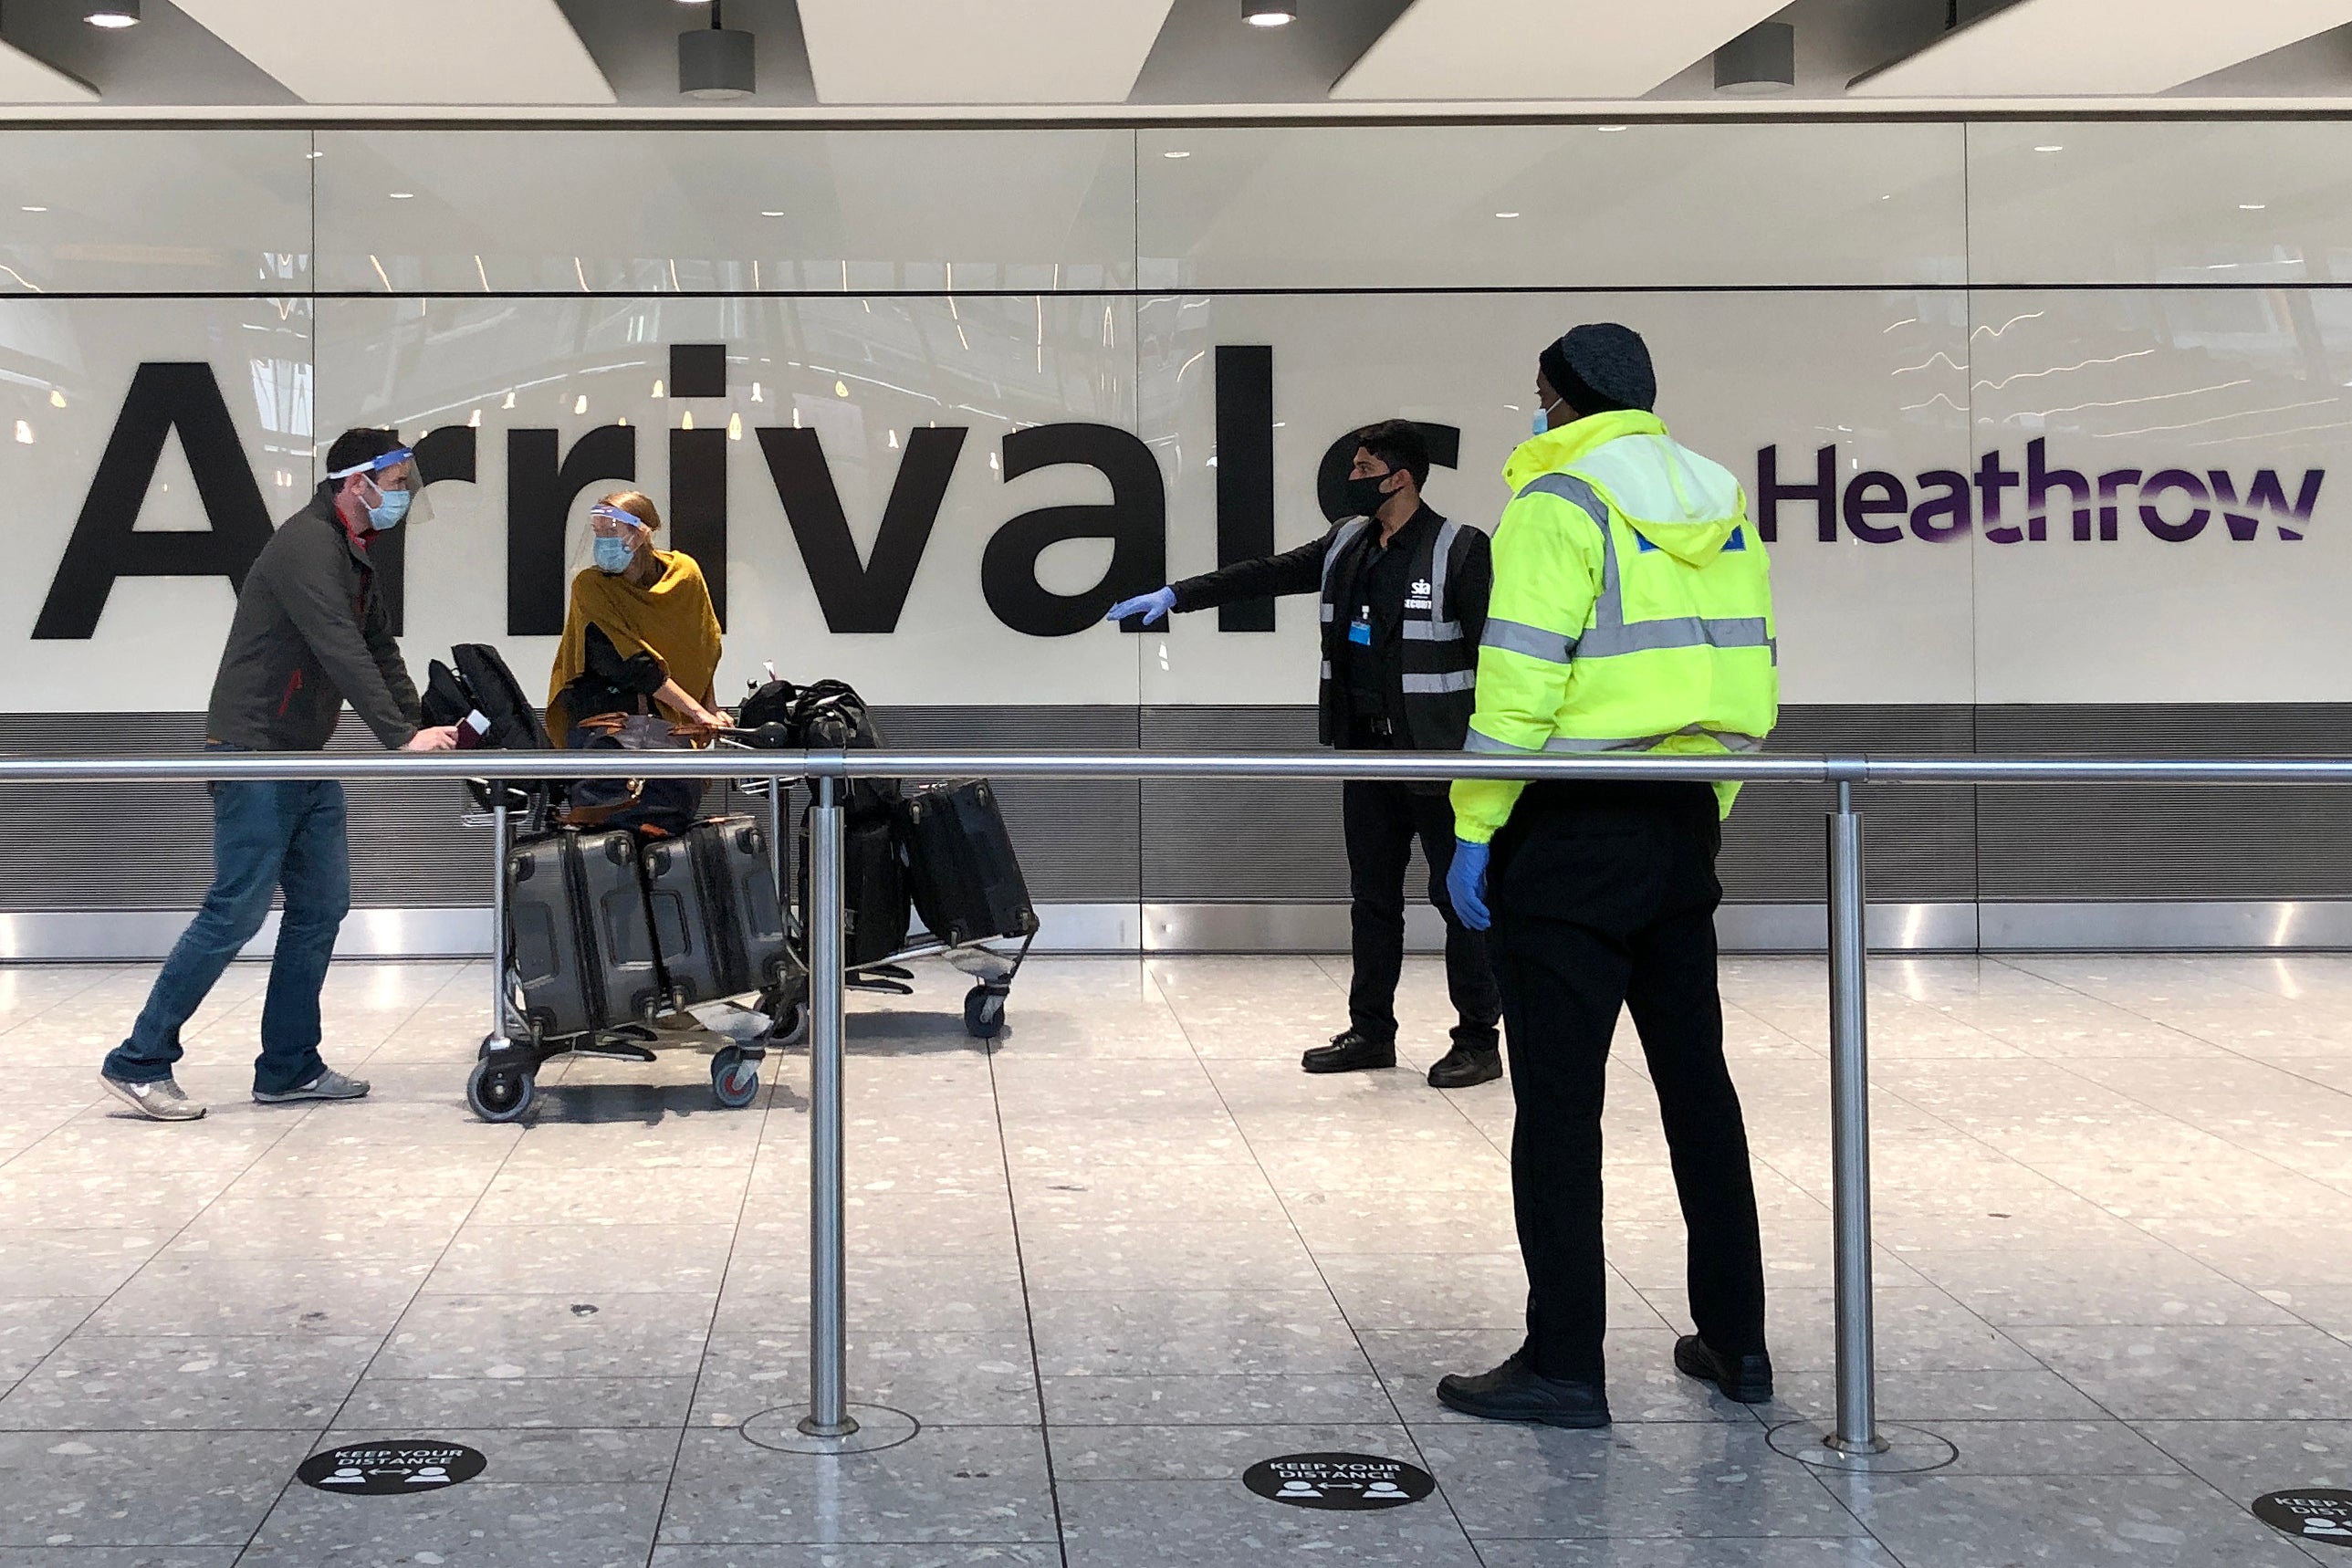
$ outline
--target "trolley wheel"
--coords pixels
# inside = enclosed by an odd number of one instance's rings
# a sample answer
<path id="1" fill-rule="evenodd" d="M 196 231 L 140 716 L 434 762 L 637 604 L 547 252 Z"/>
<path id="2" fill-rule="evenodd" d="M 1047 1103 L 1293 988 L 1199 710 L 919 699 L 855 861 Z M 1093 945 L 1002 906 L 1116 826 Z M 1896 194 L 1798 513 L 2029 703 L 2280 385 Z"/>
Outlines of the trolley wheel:
<path id="1" fill-rule="evenodd" d="M 531 1074 L 516 1068 L 496 1067 L 488 1059 L 478 1062 L 469 1075 L 466 1089 L 467 1105 L 482 1121 L 496 1123 L 515 1121 L 528 1113 L 535 1097 L 535 1079 Z"/>
<path id="2" fill-rule="evenodd" d="M 976 1039 L 992 1040 L 999 1037 L 1003 1027 L 1006 992 L 986 984 L 974 986 L 967 994 L 964 1005 L 964 1022 L 969 1034 Z"/>
<path id="3" fill-rule="evenodd" d="M 711 1074 L 714 1094 L 719 1105 L 730 1109 L 740 1109 L 750 1105 L 757 1095 L 760 1080 L 757 1062 L 745 1058 L 738 1047 L 730 1046 L 719 1050 L 712 1058 Z"/>
<path id="4" fill-rule="evenodd" d="M 772 1014 L 772 1026 L 770 1039 L 774 1046 L 784 1046 L 793 1044 L 803 1037 L 807 1023 L 806 1008 L 802 1002 L 788 1002 L 776 1006 Z"/>

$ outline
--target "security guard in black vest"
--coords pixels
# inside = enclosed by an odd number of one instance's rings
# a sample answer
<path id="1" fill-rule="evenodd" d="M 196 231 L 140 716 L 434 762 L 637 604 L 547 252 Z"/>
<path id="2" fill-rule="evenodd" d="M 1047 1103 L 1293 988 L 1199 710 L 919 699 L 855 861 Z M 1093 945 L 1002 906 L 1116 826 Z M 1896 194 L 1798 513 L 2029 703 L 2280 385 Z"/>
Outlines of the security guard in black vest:
<path id="1" fill-rule="evenodd" d="M 1320 592 L 1322 627 L 1319 739 L 1342 750 L 1458 750 L 1467 739 L 1492 575 L 1487 535 L 1433 512 L 1420 499 L 1431 462 L 1425 439 L 1409 422 L 1391 421 L 1360 429 L 1347 489 L 1353 515 L 1307 546 L 1193 577 L 1111 607 L 1111 621 L 1140 615 L 1149 625 L 1168 615 L 1259 598 Z M 1349 1028 L 1303 1058 L 1307 1072 L 1328 1073 L 1395 1066 L 1395 994 L 1404 951 L 1404 879 L 1416 838 L 1430 868 L 1429 899 L 1445 921 L 1447 981 L 1458 1018 L 1450 1052 L 1428 1072 L 1433 1088 L 1460 1089 L 1501 1078 L 1500 1002 L 1483 935 L 1458 921 L 1444 889 L 1455 837 L 1444 785 L 1349 780 L 1343 789 L 1343 819 L 1350 868 L 1353 973 Z"/>

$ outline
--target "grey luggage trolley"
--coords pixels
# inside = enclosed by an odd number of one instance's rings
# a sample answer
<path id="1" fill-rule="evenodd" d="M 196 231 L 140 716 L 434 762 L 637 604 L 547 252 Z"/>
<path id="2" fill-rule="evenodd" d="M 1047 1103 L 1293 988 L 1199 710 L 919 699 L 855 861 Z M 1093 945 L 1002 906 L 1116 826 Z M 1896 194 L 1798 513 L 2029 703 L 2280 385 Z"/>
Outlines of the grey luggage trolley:
<path id="1" fill-rule="evenodd" d="M 486 783 L 490 809 L 461 815 L 460 825 L 492 829 L 494 863 L 491 959 L 494 1027 L 482 1042 L 465 1089 L 468 1107 L 485 1121 L 511 1122 L 527 1116 L 536 1098 L 536 1074 L 550 1059 L 567 1055 L 652 1062 L 655 1017 L 678 1016 L 674 1001 L 641 1020 L 579 1035 L 541 1037 L 520 1002 L 520 983 L 514 968 L 510 926 L 509 858 L 520 813 L 523 833 L 544 832 L 551 816 L 544 790 Z M 709 1068 L 714 1096 L 722 1108 L 741 1109 L 757 1098 L 761 1065 L 771 1047 L 782 1044 L 800 1028 L 805 1003 L 805 974 L 760 992 L 750 1012 L 763 1017 L 764 1026 L 756 1036 L 735 1037 L 713 1054 Z M 772 813 L 770 830 L 772 837 L 777 821 Z"/>
<path id="2" fill-rule="evenodd" d="M 1012 985 L 1037 937 L 1033 930 L 1009 952 L 982 942 L 953 945 L 924 932 L 917 933 L 924 939 L 883 958 L 846 971 L 846 988 L 889 994 L 912 994 L 911 974 L 901 966 L 919 958 L 942 957 L 975 982 L 964 998 L 963 1021 L 970 1037 L 990 1042 L 1001 1036 Z M 733 786 L 743 795 L 769 798 L 772 866 L 780 890 L 792 886 L 784 876 L 783 797 L 793 785 L 806 785 L 808 780 L 799 776 L 736 778 Z M 803 911 L 794 910 L 795 955 L 800 959 L 796 977 L 803 992 L 774 1014 L 779 1042 L 797 1037 L 803 1026 L 808 944 Z"/>

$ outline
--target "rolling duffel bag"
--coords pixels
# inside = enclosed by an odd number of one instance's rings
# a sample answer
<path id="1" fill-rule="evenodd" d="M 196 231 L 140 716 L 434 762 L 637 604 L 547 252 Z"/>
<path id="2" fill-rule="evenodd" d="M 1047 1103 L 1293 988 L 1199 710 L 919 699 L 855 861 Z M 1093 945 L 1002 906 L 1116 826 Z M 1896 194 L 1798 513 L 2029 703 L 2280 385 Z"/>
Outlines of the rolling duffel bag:
<path id="1" fill-rule="evenodd" d="M 926 785 L 904 795 L 897 811 L 897 826 L 905 851 L 908 885 L 915 910 L 934 937 L 953 947 L 996 938 L 1025 938 L 1035 933 L 1038 924 L 1019 862 L 992 789 L 985 780 Z"/>
<path id="2" fill-rule="evenodd" d="M 789 963 L 787 932 L 771 868 L 766 831 L 748 816 L 730 816 L 697 823 L 681 836 L 645 842 L 640 852 L 655 942 L 670 991 L 680 1007 L 759 991 L 780 983 Z"/>
<path id="3" fill-rule="evenodd" d="M 629 832 L 559 832 L 516 846 L 508 856 L 509 952 L 520 989 L 522 1012 L 533 1035 L 543 1041 L 593 1034 L 649 1017 L 663 1000 L 663 985 L 647 913 L 636 838 Z"/>

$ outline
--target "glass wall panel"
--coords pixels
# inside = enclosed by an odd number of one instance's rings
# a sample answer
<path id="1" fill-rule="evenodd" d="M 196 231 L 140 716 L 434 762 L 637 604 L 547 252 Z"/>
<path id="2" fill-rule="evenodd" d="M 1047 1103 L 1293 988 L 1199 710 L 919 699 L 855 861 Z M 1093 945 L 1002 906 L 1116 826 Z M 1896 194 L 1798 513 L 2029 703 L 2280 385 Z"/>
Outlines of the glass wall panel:
<path id="1" fill-rule="evenodd" d="M 2121 121 L 2043 123 L 2001 121 L 1968 126 L 1971 280 L 1979 283 L 2269 283 L 2352 279 L 2352 125 L 2327 121 Z"/>
<path id="2" fill-rule="evenodd" d="M 1118 290 L 1133 285 L 1132 132 L 1093 131 L 751 132 L 338 132 L 320 134 L 318 208 L 322 288 L 366 292 L 523 290 L 641 294 L 776 290 Z"/>
<path id="3" fill-rule="evenodd" d="M 1791 125 L 1445 126 L 1147 129 L 1138 134 L 1138 251 L 1145 287 L 1168 289 L 1643 287 L 1693 285 L 1956 283 L 1962 280 L 1965 253 L 1961 137 L 1958 125 Z"/>
<path id="4" fill-rule="evenodd" d="M 0 130 L 0 293 L 72 292 L 144 293 L 272 292 L 309 289 L 311 245 L 311 133 L 291 130 L 248 131 Z"/>

